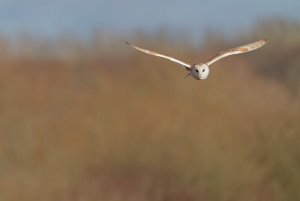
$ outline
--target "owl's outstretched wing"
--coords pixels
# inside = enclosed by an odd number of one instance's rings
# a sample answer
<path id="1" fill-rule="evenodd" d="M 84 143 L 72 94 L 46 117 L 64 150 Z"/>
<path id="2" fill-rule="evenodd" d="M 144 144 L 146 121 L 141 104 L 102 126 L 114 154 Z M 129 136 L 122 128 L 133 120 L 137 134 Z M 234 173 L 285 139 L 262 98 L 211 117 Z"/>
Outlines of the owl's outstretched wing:
<path id="1" fill-rule="evenodd" d="M 267 39 L 264 39 L 248 44 L 234 48 L 223 51 L 222 51 L 215 56 L 208 60 L 207 65 L 210 65 L 215 62 L 225 57 L 232 55 L 244 53 L 252 51 L 259 48 L 263 46 L 267 43 Z"/>
<path id="2" fill-rule="evenodd" d="M 138 47 L 133 45 L 128 42 L 125 43 L 132 47 L 142 52 L 155 56 L 167 59 L 176 63 L 180 64 L 185 67 L 183 68 L 190 69 L 191 65 L 182 61 L 169 56 L 165 55 L 149 50 Z"/>

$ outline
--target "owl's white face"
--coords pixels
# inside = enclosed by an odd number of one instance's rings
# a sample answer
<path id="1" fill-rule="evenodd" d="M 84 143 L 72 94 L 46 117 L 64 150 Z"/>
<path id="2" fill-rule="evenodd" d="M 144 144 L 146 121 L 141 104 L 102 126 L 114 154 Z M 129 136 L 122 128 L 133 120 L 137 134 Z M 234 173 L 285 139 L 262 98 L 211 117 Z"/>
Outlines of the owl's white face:
<path id="1" fill-rule="evenodd" d="M 209 74 L 209 69 L 208 65 L 204 64 L 196 64 L 198 65 L 194 65 L 191 69 L 191 74 L 195 79 L 199 80 L 203 80 L 207 78 Z"/>

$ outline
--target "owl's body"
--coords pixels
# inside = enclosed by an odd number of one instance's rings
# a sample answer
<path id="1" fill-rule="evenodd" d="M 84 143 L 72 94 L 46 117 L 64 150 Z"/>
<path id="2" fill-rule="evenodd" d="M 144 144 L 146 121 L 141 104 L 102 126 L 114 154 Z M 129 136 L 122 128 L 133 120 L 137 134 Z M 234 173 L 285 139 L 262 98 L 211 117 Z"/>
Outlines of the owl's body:
<path id="1" fill-rule="evenodd" d="M 174 62 L 179 64 L 185 68 L 185 69 L 190 72 L 186 75 L 188 76 L 190 75 L 197 80 L 203 80 L 207 78 L 209 74 L 210 71 L 209 66 L 215 62 L 225 57 L 232 55 L 244 53 L 252 51 L 257 49 L 265 45 L 267 41 L 268 40 L 264 39 L 249 44 L 230 49 L 223 51 L 222 51 L 215 56 L 210 59 L 205 63 L 199 63 L 192 65 L 172 57 L 162 54 L 149 50 L 138 47 L 130 44 L 131 43 L 126 42 L 127 44 L 136 49 L 145 53 L 155 56 L 167 59 Z"/>

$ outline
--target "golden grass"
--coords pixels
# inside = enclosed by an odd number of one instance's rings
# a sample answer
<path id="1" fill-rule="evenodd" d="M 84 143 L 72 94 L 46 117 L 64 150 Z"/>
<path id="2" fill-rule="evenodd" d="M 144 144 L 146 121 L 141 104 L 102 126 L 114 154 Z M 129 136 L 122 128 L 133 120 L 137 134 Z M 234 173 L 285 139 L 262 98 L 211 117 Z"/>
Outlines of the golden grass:
<path id="1" fill-rule="evenodd" d="M 300 176 L 299 150 L 300 112 L 299 98 L 291 95 L 290 91 L 279 82 L 267 79 L 251 71 L 253 64 L 247 60 L 247 56 L 237 56 L 215 65 L 208 80 L 202 82 L 184 78 L 185 72 L 174 64 L 129 50 L 125 55 L 118 54 L 113 57 L 95 57 L 87 53 L 80 57 L 54 57 L 38 59 L 31 55 L 10 57 L 2 60 L 0 78 L 0 170 L 0 200 L 136 200 L 142 201 L 169 200 L 212 200 L 216 201 L 235 200 L 300 200 L 299 186 Z M 193 57 L 180 53 L 182 58 L 188 61 L 196 58 L 197 53 L 185 47 Z M 253 58 L 274 50 L 266 48 L 254 53 Z M 172 49 L 170 54 L 177 55 L 176 50 Z M 202 51 L 205 56 L 213 54 Z"/>

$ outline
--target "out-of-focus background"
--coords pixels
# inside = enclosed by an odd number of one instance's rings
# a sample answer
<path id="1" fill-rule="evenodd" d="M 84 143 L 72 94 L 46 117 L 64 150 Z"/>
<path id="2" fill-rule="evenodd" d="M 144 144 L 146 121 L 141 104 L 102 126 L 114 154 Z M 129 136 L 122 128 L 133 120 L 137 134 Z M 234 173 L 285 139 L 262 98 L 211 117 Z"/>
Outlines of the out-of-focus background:
<path id="1" fill-rule="evenodd" d="M 29 0 L 25 1 L 5 0 L 0 2 L 0 192 L 0 200 L 13 201 L 43 200 L 48 201 L 127 201 L 263 201 L 300 200 L 300 11 L 300 1 L 289 0 L 243 1 L 238 0 L 136 1 L 57 0 L 47 1 Z M 269 38 L 269 43 L 257 51 L 227 58 L 213 65 L 208 80 L 197 81 L 190 78 L 184 79 L 186 72 L 176 64 L 135 51 L 124 43 L 128 40 L 137 45 L 171 55 L 191 63 L 205 61 L 219 51 L 255 41 L 262 38 Z"/>

